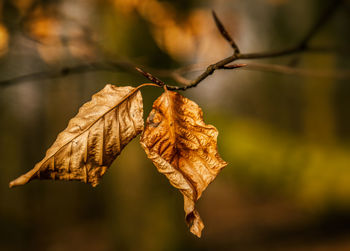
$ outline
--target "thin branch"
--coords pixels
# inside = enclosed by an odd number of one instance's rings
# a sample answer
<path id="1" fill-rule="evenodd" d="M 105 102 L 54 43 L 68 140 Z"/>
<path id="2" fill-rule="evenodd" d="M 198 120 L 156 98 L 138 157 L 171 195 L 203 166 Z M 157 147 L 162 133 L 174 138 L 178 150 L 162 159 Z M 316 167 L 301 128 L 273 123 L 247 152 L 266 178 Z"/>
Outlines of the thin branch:
<path id="1" fill-rule="evenodd" d="M 244 67 L 248 65 L 246 64 L 232 64 L 230 65 L 226 65 L 220 68 L 221 69 L 231 70 L 234 69 Z"/>
<path id="2" fill-rule="evenodd" d="M 126 70 L 130 71 L 130 66 L 125 62 L 116 62 L 110 63 L 96 62 L 94 63 L 78 65 L 70 67 L 65 67 L 57 70 L 51 71 L 44 71 L 26 74 L 24 75 L 9 79 L 0 81 L 0 87 L 5 87 L 14 84 L 27 81 L 38 80 L 42 80 L 60 78 L 68 75 L 79 74 L 87 72 L 100 71 L 109 71 L 114 72 L 118 69 L 119 70 Z"/>
<path id="3" fill-rule="evenodd" d="M 237 45 L 227 31 L 227 30 L 213 11 L 213 17 L 217 27 L 221 34 L 231 46 L 234 51 L 232 55 L 208 66 L 205 71 L 200 74 L 197 78 L 191 81 L 183 76 L 184 73 L 195 69 L 202 68 L 197 65 L 192 65 L 180 68 L 176 70 L 161 70 L 146 68 L 146 70 L 154 73 L 158 76 L 173 78 L 177 82 L 185 86 L 171 86 L 167 85 L 167 89 L 172 90 L 186 90 L 197 86 L 198 84 L 211 75 L 217 70 L 224 69 L 237 69 L 244 65 L 230 64 L 232 62 L 243 59 L 247 60 L 279 57 L 298 53 L 320 51 L 309 48 L 309 42 L 320 29 L 332 16 L 343 0 L 334 0 L 319 18 L 304 37 L 295 46 L 288 48 L 274 51 L 257 53 L 245 53 L 241 54 Z M 136 65 L 124 60 L 107 60 L 104 62 L 98 62 L 62 68 L 57 70 L 32 73 L 6 80 L 0 81 L 0 87 L 4 87 L 9 85 L 26 81 L 58 78 L 73 74 L 78 74 L 86 72 L 99 71 L 111 71 L 111 72 L 123 70 L 134 73 Z M 319 76 L 323 74 L 313 72 L 299 69 L 286 68 L 286 66 L 259 66 L 253 64 L 248 66 L 247 69 L 259 70 L 276 72 L 288 74 Z M 146 77 L 158 85 L 165 85 L 162 81 L 150 74 L 141 70 Z M 348 78 L 349 74 L 346 72 L 331 72 L 333 73 L 324 75 L 333 76 L 341 78 Z"/>
<path id="4" fill-rule="evenodd" d="M 297 68 L 286 65 L 269 64 L 263 63 L 259 63 L 253 62 L 255 63 L 243 64 L 232 64 L 226 65 L 217 70 L 231 70 L 237 68 L 244 67 L 243 70 L 254 71 L 259 71 L 276 73 L 281 74 L 301 76 L 306 77 L 310 77 L 329 78 L 346 80 L 350 79 L 350 70 L 320 70 Z M 183 84 L 185 85 L 191 81 L 183 77 L 182 77 L 180 73 L 199 72 L 204 70 L 207 64 L 196 64 L 194 65 L 186 66 L 178 69 L 172 73 L 177 72 L 179 76 L 183 78 Z M 169 76 L 168 72 L 164 72 L 164 76 Z"/>
<path id="5" fill-rule="evenodd" d="M 177 71 L 173 71 L 170 76 L 177 82 L 185 86 L 189 85 L 191 81 L 191 80 L 188 79 L 184 77 Z"/>
<path id="6" fill-rule="evenodd" d="M 341 79 L 345 80 L 346 79 L 350 79 L 350 71 L 348 70 L 317 70 L 303 69 L 282 65 L 269 64 L 257 63 L 251 63 L 244 68 L 244 70 L 256 70 L 260 71 L 277 73 L 284 74 L 300 76 L 326 78 Z"/>
<path id="7" fill-rule="evenodd" d="M 177 69 L 175 71 L 169 70 L 164 70 L 158 71 L 160 70 L 154 70 L 154 72 L 156 72 L 158 76 L 165 77 L 170 77 L 174 79 L 177 82 L 185 86 L 186 86 L 190 85 L 191 81 L 190 79 L 185 78 L 182 74 L 186 73 L 193 72 L 203 71 L 207 65 L 208 64 L 200 63 L 202 64 L 197 64 L 185 66 Z M 220 69 L 224 69 L 231 70 L 236 68 L 240 68 L 245 66 L 248 64 L 233 64 L 231 65 L 227 65 L 220 68 Z"/>
<path id="8" fill-rule="evenodd" d="M 215 12 L 216 11 L 212 11 L 212 15 L 214 19 L 216 25 L 221 34 L 229 44 L 230 44 L 234 51 L 234 54 L 239 54 L 240 52 L 239 48 L 230 35 L 227 31 L 226 29 L 220 20 L 217 16 Z"/>
<path id="9" fill-rule="evenodd" d="M 331 2 L 329 7 L 325 9 L 325 10 L 308 32 L 296 45 L 290 48 L 273 51 L 269 52 L 257 53 L 252 53 L 240 54 L 234 53 L 233 55 L 208 66 L 206 70 L 195 79 L 191 81 L 189 85 L 181 87 L 177 86 L 168 86 L 168 90 L 182 90 L 184 91 L 190 88 L 196 87 L 198 84 L 209 76 L 213 74 L 215 70 L 222 69 L 226 65 L 240 59 L 259 59 L 266 58 L 279 57 L 303 52 L 307 50 L 309 42 L 312 38 L 319 30 L 331 17 L 335 13 L 335 9 L 336 10 L 344 0 L 335 0 Z M 223 35 L 229 33 L 221 32 L 226 30 L 223 25 L 219 20 L 213 13 L 214 20 L 217 24 L 218 28 L 227 41 L 231 44 L 230 40 L 230 36 Z"/>
<path id="10" fill-rule="evenodd" d="M 302 47 L 307 47 L 309 42 L 314 36 L 325 24 L 329 19 L 330 15 L 331 17 L 332 15 L 343 2 L 343 0 L 332 0 L 334 1 L 330 1 L 328 8 L 326 8 L 323 14 L 319 18 L 312 28 L 305 36 L 300 42 L 299 47 L 304 48 Z"/>
<path id="11" fill-rule="evenodd" d="M 152 82 L 159 86 L 165 86 L 165 83 L 156 77 L 149 73 L 144 71 L 138 67 L 135 67 L 136 70 L 143 75 Z"/>

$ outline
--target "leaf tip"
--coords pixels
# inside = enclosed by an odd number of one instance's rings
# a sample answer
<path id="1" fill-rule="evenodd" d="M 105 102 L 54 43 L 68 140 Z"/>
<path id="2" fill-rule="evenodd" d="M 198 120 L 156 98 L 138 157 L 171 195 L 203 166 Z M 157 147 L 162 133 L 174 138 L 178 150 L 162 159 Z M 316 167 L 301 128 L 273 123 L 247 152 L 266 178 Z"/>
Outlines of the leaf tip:
<path id="1" fill-rule="evenodd" d="M 203 229 L 204 229 L 204 225 L 200 217 L 198 212 L 195 210 L 194 209 L 191 213 L 186 216 L 186 221 L 190 228 L 190 232 L 199 238 L 201 238 L 201 234 Z"/>
<path id="2" fill-rule="evenodd" d="M 202 223 L 198 225 L 194 225 L 190 227 L 190 231 L 191 233 L 199 238 L 201 238 L 202 231 L 204 227 L 204 224 Z"/>
<path id="3" fill-rule="evenodd" d="M 196 237 L 201 238 L 201 232 L 196 232 L 192 231 L 190 232 L 196 236 Z"/>
<path id="4" fill-rule="evenodd" d="M 9 183 L 9 188 L 13 188 L 13 187 L 22 185 L 26 183 L 27 183 L 27 179 L 24 177 L 21 176 L 19 177 L 18 178 L 14 180 Z"/>
<path id="5" fill-rule="evenodd" d="M 23 185 L 29 182 L 33 177 L 36 173 L 36 168 L 33 169 L 25 174 L 24 174 L 13 180 L 9 183 L 9 188 L 11 188 L 17 186 Z"/>

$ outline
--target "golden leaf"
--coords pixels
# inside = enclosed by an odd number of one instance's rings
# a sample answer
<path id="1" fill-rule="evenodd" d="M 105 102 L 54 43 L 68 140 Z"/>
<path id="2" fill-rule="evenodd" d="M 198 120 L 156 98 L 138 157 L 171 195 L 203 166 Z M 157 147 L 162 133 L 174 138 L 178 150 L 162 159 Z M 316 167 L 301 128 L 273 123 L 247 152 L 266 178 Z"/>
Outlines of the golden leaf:
<path id="1" fill-rule="evenodd" d="M 147 120 L 145 130 L 142 135 L 141 140 L 141 144 L 145 150 L 148 157 L 153 161 L 159 172 L 165 175 L 169 180 L 172 186 L 180 190 L 184 197 L 184 208 L 186 221 L 189 226 L 192 233 L 200 237 L 204 225 L 198 213 L 195 208 L 195 203 L 200 197 L 202 193 L 211 181 L 216 177 L 219 172 L 227 163 L 220 158 L 217 149 L 217 139 L 218 131 L 214 126 L 205 124 L 203 120 L 203 115 L 199 106 L 192 101 L 175 92 L 166 90 L 153 104 L 153 108 Z"/>
<path id="2" fill-rule="evenodd" d="M 26 184 L 28 182 L 33 179 L 74 180 L 78 180 L 89 183 L 93 186 L 97 185 L 101 176 L 106 172 L 108 168 L 126 145 L 143 130 L 143 107 L 141 94 L 137 88 L 129 87 L 118 87 L 111 85 L 106 85 L 101 91 L 92 96 L 92 100 L 84 104 L 80 109 L 78 113 L 69 123 L 66 129 L 58 135 L 57 139 L 48 150 L 44 159 L 35 165 L 33 169 L 11 182 L 10 187 Z"/>

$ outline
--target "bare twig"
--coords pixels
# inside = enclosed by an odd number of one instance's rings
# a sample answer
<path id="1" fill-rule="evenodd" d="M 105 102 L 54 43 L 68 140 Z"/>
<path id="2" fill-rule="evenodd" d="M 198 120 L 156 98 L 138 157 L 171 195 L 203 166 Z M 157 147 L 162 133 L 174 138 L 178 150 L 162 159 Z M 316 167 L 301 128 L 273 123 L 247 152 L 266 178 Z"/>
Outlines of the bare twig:
<path id="1" fill-rule="evenodd" d="M 177 71 L 173 71 L 170 76 L 177 82 L 185 86 L 190 84 L 191 80 L 188 79 L 184 77 Z"/>
<path id="2" fill-rule="evenodd" d="M 185 86 L 190 85 L 191 81 L 191 80 L 186 78 L 181 74 L 192 72 L 204 71 L 203 70 L 208 65 L 203 63 L 202 64 L 198 64 L 190 65 L 183 67 L 176 69 L 178 70 L 173 71 L 169 71 L 165 70 L 161 71 L 157 71 L 159 76 L 169 77 L 173 78 L 175 81 Z M 246 66 L 246 64 L 234 64 L 230 65 L 227 65 L 220 68 L 220 69 L 224 69 L 231 70 L 236 68 L 240 68 Z"/>
<path id="3" fill-rule="evenodd" d="M 248 64 L 240 64 L 226 65 L 217 70 L 229 70 L 237 68 L 244 67 L 243 70 L 254 71 L 272 72 L 273 73 L 311 77 L 330 78 L 337 79 L 350 79 L 350 70 L 342 69 L 344 70 L 320 70 L 310 69 L 296 68 L 292 66 L 286 65 L 282 65 L 262 63 L 253 62 Z M 196 64 L 194 65 L 186 66 L 178 69 L 172 73 L 176 72 L 181 77 L 184 79 L 182 83 L 185 85 L 191 81 L 183 77 L 182 77 L 180 73 L 187 72 L 197 72 L 205 70 L 206 64 Z M 165 72 L 161 72 L 165 77 L 169 76 L 169 73 Z"/>
<path id="4" fill-rule="evenodd" d="M 195 87 L 201 82 L 212 74 L 217 70 L 224 69 L 229 70 L 236 69 L 246 65 L 244 64 L 230 64 L 235 61 L 244 59 L 245 60 L 279 57 L 304 52 L 313 52 L 314 50 L 309 46 L 309 42 L 320 29 L 332 16 L 343 0 L 334 0 L 319 18 L 303 38 L 295 46 L 279 50 L 267 52 L 253 53 L 241 53 L 237 45 L 227 31 L 227 30 L 219 19 L 215 12 L 213 12 L 213 17 L 217 27 L 221 34 L 234 50 L 232 55 L 206 67 L 206 70 L 199 75 L 196 79 L 192 80 L 186 79 L 183 75 L 185 72 L 202 69 L 204 66 L 192 65 L 180 68 L 176 70 L 161 70 L 146 68 L 147 71 L 152 72 L 156 75 L 162 77 L 170 77 L 184 86 L 171 86 L 167 85 L 167 89 L 172 90 L 186 90 Z M 45 71 L 32 73 L 6 80 L 0 81 L 0 87 L 4 87 L 9 85 L 26 81 L 49 79 L 63 77 L 68 75 L 94 71 L 118 71 L 122 70 L 134 73 L 137 68 L 134 64 L 124 60 L 105 60 L 105 61 L 79 65 L 51 71 Z M 297 69 L 285 66 L 268 65 L 262 66 L 263 65 L 252 64 L 245 68 L 252 70 L 259 70 L 275 72 L 286 74 L 317 76 L 323 75 L 314 71 Z M 148 73 L 143 71 L 138 68 L 139 72 L 158 85 L 163 86 L 164 82 Z M 323 73 L 324 75 L 342 78 L 349 78 L 348 72 L 331 72 L 328 74 Z"/>
<path id="5" fill-rule="evenodd" d="M 326 78 L 341 79 L 350 79 L 350 71 L 348 70 L 319 70 L 303 69 L 282 65 L 269 64 L 257 63 L 251 63 L 244 68 L 244 70 L 256 70 L 260 71 L 278 73 L 283 74 L 287 74 L 299 76 Z"/>
<path id="6" fill-rule="evenodd" d="M 165 86 L 165 83 L 151 74 L 147 72 L 144 71 L 138 67 L 135 67 L 136 70 L 143 75 L 152 82 L 159 86 Z"/>
<path id="7" fill-rule="evenodd" d="M 216 11 L 212 11 L 212 14 L 216 25 L 221 34 L 229 44 L 230 44 L 234 51 L 234 54 L 239 54 L 240 52 L 240 51 L 237 45 L 232 38 L 222 23 L 217 16 L 215 12 Z"/>
<path id="8" fill-rule="evenodd" d="M 195 79 L 191 81 L 189 85 L 181 87 L 177 86 L 168 86 L 168 90 L 186 90 L 190 88 L 196 87 L 198 84 L 209 76 L 213 74 L 215 70 L 222 69 L 226 65 L 240 59 L 259 59 L 266 58 L 279 57 L 303 52 L 308 49 L 308 44 L 311 39 L 317 32 L 330 18 L 335 12 L 335 11 L 344 0 L 333 0 L 330 5 L 319 18 L 298 44 L 290 48 L 273 51 L 269 52 L 257 53 L 253 53 L 239 54 L 235 53 L 231 56 L 228 57 L 208 66 L 206 70 Z M 213 16 L 218 28 L 227 41 L 232 45 L 230 41 L 233 41 L 230 37 L 227 32 L 221 32 L 226 30 L 222 24 L 214 13 Z"/>
<path id="9" fill-rule="evenodd" d="M 315 34 L 319 31 L 321 27 L 323 27 L 325 23 L 329 20 L 329 18 L 335 11 L 339 6 L 339 5 L 343 3 L 343 0 L 332 0 L 334 1 L 330 1 L 328 8 L 326 8 L 324 12 L 319 18 L 312 28 L 305 36 L 300 42 L 299 47 L 303 48 L 308 46 L 309 41 L 312 39 Z"/>
<path id="10" fill-rule="evenodd" d="M 226 65 L 220 68 L 220 69 L 224 69 L 228 70 L 244 67 L 248 65 L 246 64 L 232 64 L 230 65 Z"/>
<path id="11" fill-rule="evenodd" d="M 6 80 L 0 81 L 0 87 L 5 87 L 14 84 L 22 82 L 34 80 L 38 80 L 53 79 L 63 77 L 68 75 L 79 74 L 87 72 L 100 71 L 109 71 L 113 72 L 117 70 L 126 70 L 130 71 L 130 66 L 125 62 L 114 62 L 112 63 L 96 62 L 94 63 L 78 65 L 70 67 L 66 67 L 59 69 L 51 71 L 44 71 L 32 73 L 27 74 Z"/>

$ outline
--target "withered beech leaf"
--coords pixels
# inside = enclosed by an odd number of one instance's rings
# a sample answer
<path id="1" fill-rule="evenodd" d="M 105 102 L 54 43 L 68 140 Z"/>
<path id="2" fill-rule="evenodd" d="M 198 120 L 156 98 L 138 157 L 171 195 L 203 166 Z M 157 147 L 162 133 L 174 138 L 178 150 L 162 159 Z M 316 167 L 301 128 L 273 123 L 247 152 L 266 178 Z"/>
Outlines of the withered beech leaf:
<path id="1" fill-rule="evenodd" d="M 89 183 L 93 186 L 97 185 L 101 177 L 126 145 L 143 130 L 143 110 L 142 97 L 140 91 L 136 88 L 127 86 L 123 87 L 118 87 L 108 84 L 99 92 L 92 96 L 92 100 L 86 103 L 80 108 L 78 113 L 75 117 L 71 119 L 66 129 L 58 135 L 57 139 L 47 151 L 44 159 L 37 163 L 33 169 L 11 182 L 10 187 L 22 185 L 34 179 L 73 180 L 77 180 Z"/>
<path id="2" fill-rule="evenodd" d="M 184 203 L 185 219 L 192 233 L 200 237 L 204 225 L 195 207 L 196 202 L 208 185 L 217 175 L 222 168 L 228 164 L 219 156 L 217 149 L 217 140 L 218 132 L 215 126 L 204 124 L 202 111 L 198 105 L 192 101 L 175 92 L 166 90 L 153 104 L 153 108 L 147 120 L 145 129 L 141 137 L 141 145 L 145 150 L 148 157 L 153 161 L 159 172 L 165 175 L 169 180 L 172 186 L 180 190 L 184 197 Z"/>

